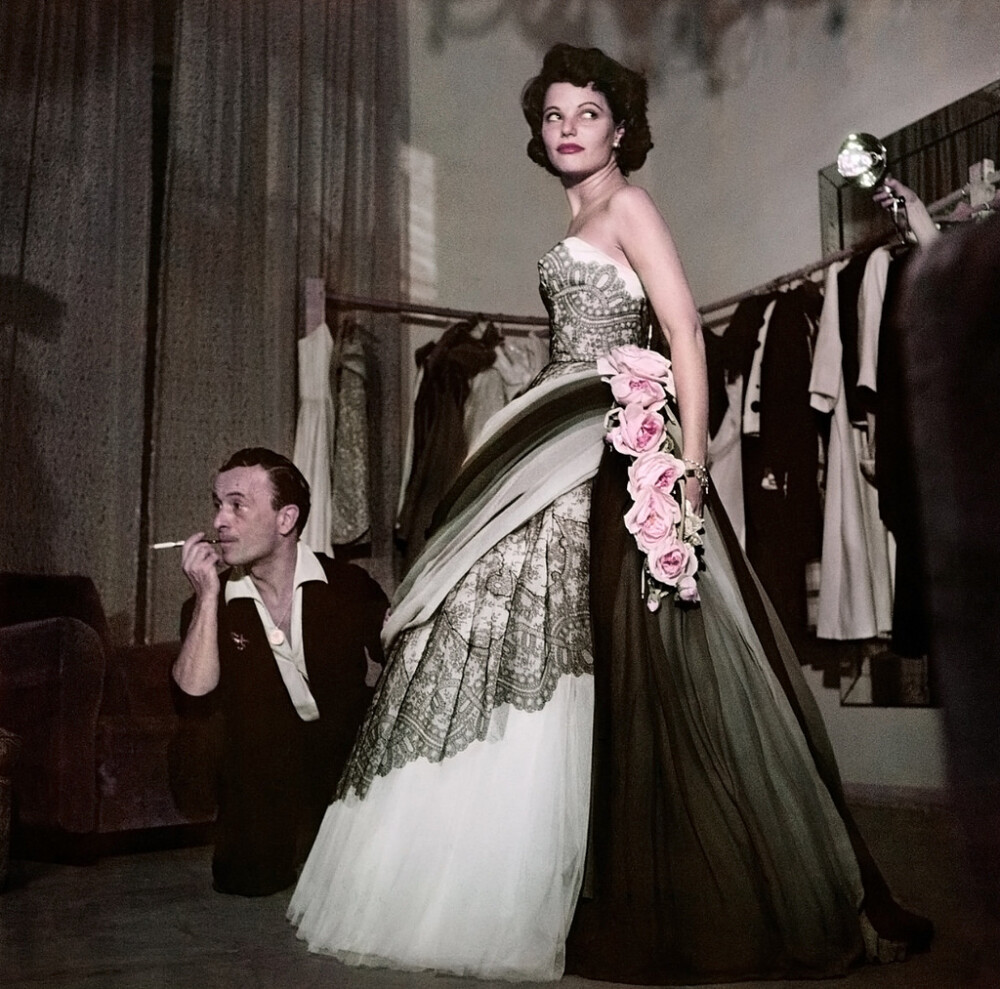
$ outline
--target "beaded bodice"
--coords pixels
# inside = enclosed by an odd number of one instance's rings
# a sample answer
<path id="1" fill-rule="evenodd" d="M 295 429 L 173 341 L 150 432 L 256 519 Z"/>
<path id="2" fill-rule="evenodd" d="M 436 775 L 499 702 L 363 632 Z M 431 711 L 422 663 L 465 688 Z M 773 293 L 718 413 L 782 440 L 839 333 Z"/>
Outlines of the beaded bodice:
<path id="1" fill-rule="evenodd" d="M 634 271 L 577 237 L 567 237 L 552 248 L 539 260 L 540 291 L 551 321 L 550 360 L 554 362 L 592 362 L 614 347 L 626 344 L 646 345 L 648 341 L 648 318 L 647 301 L 640 280 Z"/>

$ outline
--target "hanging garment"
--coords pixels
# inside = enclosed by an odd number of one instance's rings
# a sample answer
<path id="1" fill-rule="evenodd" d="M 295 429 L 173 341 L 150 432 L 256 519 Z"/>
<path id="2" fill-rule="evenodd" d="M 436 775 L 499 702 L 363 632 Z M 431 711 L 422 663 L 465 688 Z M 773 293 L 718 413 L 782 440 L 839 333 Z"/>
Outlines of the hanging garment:
<path id="1" fill-rule="evenodd" d="M 370 537 L 369 419 L 368 412 L 368 365 L 363 340 L 362 326 L 353 322 L 343 322 L 334 338 L 335 344 L 330 363 L 330 388 L 335 419 L 329 434 L 332 440 L 330 460 L 332 482 L 331 505 L 331 540 L 335 546 L 356 544 Z"/>
<path id="2" fill-rule="evenodd" d="M 412 456 L 408 479 L 397 520 L 396 531 L 397 539 L 404 552 L 404 567 L 408 567 L 424 545 L 428 526 L 439 501 L 455 477 L 468 450 L 464 422 L 464 410 L 474 376 L 494 363 L 499 334 L 490 323 L 485 328 L 477 321 L 463 321 L 448 329 L 438 341 L 427 344 L 417 351 L 415 359 L 422 372 L 414 405 Z"/>
<path id="3" fill-rule="evenodd" d="M 746 382 L 749 376 L 757 345 L 759 333 L 765 319 L 765 314 L 770 304 L 774 299 L 774 293 L 753 296 L 740 302 L 730 320 L 723 338 L 725 345 L 725 366 L 731 375 L 738 375 Z"/>
<path id="4" fill-rule="evenodd" d="M 721 376 L 712 374 L 709 381 L 710 433 L 707 460 L 711 468 L 713 485 L 729 517 L 741 547 L 745 549 L 745 519 L 742 456 L 742 438 L 746 385 L 759 345 L 759 336 L 774 298 L 772 294 L 751 296 L 737 305 L 721 338 Z M 709 338 L 715 335 L 705 333 L 708 355 L 714 351 Z"/>
<path id="5" fill-rule="evenodd" d="M 310 516 L 302 533 L 302 541 L 313 550 L 332 556 L 330 429 L 334 418 L 333 401 L 329 386 L 329 370 L 334 341 L 325 322 L 298 341 L 299 406 L 293 455 L 293 461 L 310 484 L 311 502 Z"/>
<path id="6" fill-rule="evenodd" d="M 743 399 L 742 431 L 745 436 L 756 437 L 760 435 L 761 407 L 761 376 L 769 326 L 778 296 L 772 296 L 766 307 L 758 330 L 749 370 L 744 379 L 745 392 Z"/>
<path id="7" fill-rule="evenodd" d="M 717 433 L 727 412 L 729 399 L 726 389 L 727 377 L 726 361 L 727 351 L 724 337 L 702 326 L 702 336 L 704 344 L 708 386 L 708 434 L 710 439 Z"/>
<path id="8" fill-rule="evenodd" d="M 843 264 L 830 265 L 825 276 L 825 291 L 809 387 L 813 409 L 831 417 L 827 454 L 826 482 L 816 634 L 819 638 L 838 640 L 871 638 L 889 633 L 892 621 L 892 584 L 890 562 L 894 550 L 891 537 L 879 517 L 877 493 L 862 474 L 861 465 L 868 455 L 867 429 L 855 428 L 850 422 L 843 376 L 842 341 L 839 323 L 840 307 L 838 275 Z"/>
<path id="9" fill-rule="evenodd" d="M 855 423 L 858 427 L 866 430 L 868 442 L 868 452 L 860 464 L 863 475 L 871 484 L 875 485 L 875 445 L 877 441 L 876 416 L 878 354 L 880 331 L 891 254 L 889 248 L 882 247 L 875 250 L 869 255 L 858 296 L 858 337 L 857 344 L 858 364 L 857 393 L 859 406 L 865 410 L 865 424 Z"/>
<path id="10" fill-rule="evenodd" d="M 865 424 L 868 407 L 864 397 L 859 391 L 859 297 L 869 257 L 866 251 L 850 258 L 838 274 L 838 322 L 841 341 L 841 352 L 842 374 L 849 421 L 854 425 L 861 426 Z"/>
<path id="11" fill-rule="evenodd" d="M 333 555 L 332 546 L 355 543 L 364 539 L 370 527 L 366 363 L 361 337 L 355 324 L 349 323 L 334 335 L 324 322 L 298 341 L 299 405 L 293 460 L 310 484 L 312 508 L 301 538 L 313 550 Z"/>
<path id="12" fill-rule="evenodd" d="M 742 377 L 736 376 L 731 381 L 727 381 L 725 391 L 727 402 L 726 410 L 717 431 L 709 440 L 706 460 L 711 474 L 713 487 L 729 518 L 741 548 L 745 550 L 746 540 L 742 455 L 741 403 L 744 391 Z"/>
<path id="13" fill-rule="evenodd" d="M 724 338 L 706 329 L 704 335 L 709 383 L 709 441 L 706 453 L 706 463 L 710 470 L 714 489 L 728 515 L 741 546 L 745 547 L 741 446 L 741 406 L 743 394 L 742 377 L 730 374 L 726 366 L 727 346 Z"/>
<path id="14" fill-rule="evenodd" d="M 651 982 L 842 974 L 865 953 L 866 913 L 881 906 L 900 914 L 849 816 L 820 714 L 777 620 L 716 506 L 708 503 L 700 607 L 685 609 L 667 600 L 655 614 L 646 607 L 639 550 L 622 523 L 626 461 L 603 441 L 611 391 L 596 372 L 595 359 L 612 346 L 647 343 L 648 304 L 636 273 L 575 236 L 546 253 L 538 267 L 552 322 L 552 362 L 526 393 L 493 418 L 441 507 L 434 533 L 402 583 L 383 634 L 388 663 L 348 766 L 289 905 L 289 915 L 309 947 L 352 964 L 443 971 L 488 978 L 554 980 L 566 969 L 591 978 Z"/>
<path id="15" fill-rule="evenodd" d="M 815 416 L 808 402 L 813 340 L 822 302 L 818 289 L 809 282 L 790 290 L 778 293 L 759 337 L 759 378 L 753 369 L 747 392 L 742 449 L 747 555 L 794 643 L 802 640 L 808 626 L 806 599 L 806 564 L 820 557 L 822 521 L 818 471 L 819 436 Z M 748 433 L 750 425 L 757 429 L 756 435 Z"/>
<path id="16" fill-rule="evenodd" d="M 878 350 L 881 324 L 885 301 L 889 269 L 891 264 L 891 250 L 885 246 L 872 251 L 866 263 L 858 297 L 858 338 L 857 342 L 858 368 L 857 384 L 863 391 L 862 403 L 866 410 L 874 410 L 873 396 L 877 393 Z"/>
<path id="17" fill-rule="evenodd" d="M 506 336 L 495 346 L 495 359 L 493 365 L 479 372 L 472 381 L 470 393 L 465 403 L 464 424 L 467 442 L 471 446 L 485 426 L 489 418 L 525 389 L 546 363 L 546 346 L 539 350 L 540 339 L 532 334 L 527 337 Z"/>
<path id="18" fill-rule="evenodd" d="M 880 516 L 895 538 L 894 592 L 891 642 L 893 651 L 901 656 L 914 658 L 927 655 L 929 640 L 926 595 L 926 583 L 922 558 L 922 538 L 913 495 L 915 473 L 905 411 L 903 374 L 900 358 L 900 339 L 907 329 L 900 325 L 896 313 L 901 282 L 912 254 L 908 253 L 894 258 L 889 267 L 879 338 L 877 376 L 875 469 Z"/>

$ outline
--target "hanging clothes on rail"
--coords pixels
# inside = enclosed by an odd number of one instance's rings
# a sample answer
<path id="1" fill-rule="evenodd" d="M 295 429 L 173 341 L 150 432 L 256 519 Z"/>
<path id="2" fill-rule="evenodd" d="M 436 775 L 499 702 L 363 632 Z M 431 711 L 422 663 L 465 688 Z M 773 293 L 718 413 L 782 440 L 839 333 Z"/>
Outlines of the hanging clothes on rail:
<path id="1" fill-rule="evenodd" d="M 895 538 L 896 553 L 891 645 L 895 654 L 911 658 L 926 656 L 929 644 L 924 569 L 922 559 L 920 526 L 914 496 L 915 472 L 904 405 L 905 393 L 900 353 L 900 339 L 907 329 L 900 325 L 897 313 L 901 281 L 913 254 L 908 251 L 894 256 L 887 272 L 877 351 L 875 418 L 876 422 L 875 469 L 880 516 Z"/>
<path id="2" fill-rule="evenodd" d="M 859 417 L 851 423 L 866 432 L 868 443 L 867 455 L 861 464 L 862 473 L 874 487 L 875 481 L 876 412 L 878 385 L 878 354 L 881 326 L 891 254 L 889 247 L 880 247 L 868 255 L 857 298 L 857 386 L 853 393 L 858 406 Z"/>
<path id="3" fill-rule="evenodd" d="M 424 544 L 434 510 L 458 472 L 468 450 L 464 419 L 465 407 L 475 376 L 495 362 L 500 335 L 494 324 L 471 320 L 452 325 L 437 341 L 424 345 L 414 355 L 421 375 L 414 405 L 410 468 L 401 499 L 396 528 L 397 540 L 403 552 L 404 571 Z"/>
<path id="4" fill-rule="evenodd" d="M 840 323 L 840 276 L 848 262 L 838 262 L 827 268 L 823 303 L 809 388 L 812 407 L 830 418 L 827 452 L 823 531 L 816 634 L 819 638 L 835 640 L 867 639 L 890 633 L 892 622 L 892 579 L 890 562 L 894 551 L 890 534 L 880 520 L 876 490 L 862 472 L 862 464 L 870 458 L 866 422 L 863 427 L 853 425 L 849 414 L 848 391 L 844 378 L 843 339 Z M 845 293 L 850 291 L 851 279 L 845 281 Z"/>
<path id="5" fill-rule="evenodd" d="M 727 343 L 725 337 L 706 329 L 703 333 L 709 384 L 709 440 L 706 453 L 706 461 L 711 472 L 713 487 L 725 510 L 741 547 L 745 549 L 745 522 L 743 505 L 741 408 L 743 393 L 743 378 L 728 367 Z"/>
<path id="6" fill-rule="evenodd" d="M 706 331 L 706 356 L 709 361 L 709 407 L 710 439 L 707 454 L 713 485 L 726 510 L 742 548 L 746 549 L 746 536 L 742 457 L 742 446 L 745 387 L 759 346 L 759 336 L 775 294 L 753 295 L 739 302 L 721 337 Z"/>
<path id="7" fill-rule="evenodd" d="M 859 389 L 859 347 L 860 319 L 859 312 L 861 289 L 871 252 L 863 252 L 851 258 L 839 272 L 837 280 L 838 302 L 838 319 L 841 347 L 842 376 L 849 422 L 858 427 L 866 425 L 870 403 Z"/>
<path id="8" fill-rule="evenodd" d="M 369 444 L 367 398 L 368 373 L 361 326 L 353 321 L 342 321 L 333 332 L 324 322 L 298 341 L 299 405 L 293 459 L 311 486 L 311 510 L 301 540 L 312 549 L 334 555 L 334 545 L 356 553 L 370 534 Z"/>
<path id="9" fill-rule="evenodd" d="M 770 297 L 757 332 L 757 336 L 749 368 L 744 375 L 744 394 L 742 404 L 741 429 L 744 436 L 759 437 L 761 416 L 761 382 L 764 352 L 767 344 L 767 338 L 770 322 L 777 300 L 777 294 L 773 293 Z"/>
<path id="10" fill-rule="evenodd" d="M 809 403 L 809 385 L 815 336 L 822 305 L 821 293 L 811 281 L 774 295 L 760 332 L 759 362 L 753 361 L 748 375 L 743 422 L 742 460 L 746 522 L 746 552 L 794 642 L 801 641 L 808 627 L 806 568 L 820 556 L 822 520 L 819 480 L 819 437 L 816 420 Z"/>
<path id="11" fill-rule="evenodd" d="M 470 447 L 489 419 L 526 388 L 548 361 L 548 342 L 540 333 L 531 333 L 525 336 L 504 335 L 495 347 L 495 360 L 493 365 L 479 372 L 472 381 L 470 393 L 465 403 L 464 420 L 466 439 Z"/>

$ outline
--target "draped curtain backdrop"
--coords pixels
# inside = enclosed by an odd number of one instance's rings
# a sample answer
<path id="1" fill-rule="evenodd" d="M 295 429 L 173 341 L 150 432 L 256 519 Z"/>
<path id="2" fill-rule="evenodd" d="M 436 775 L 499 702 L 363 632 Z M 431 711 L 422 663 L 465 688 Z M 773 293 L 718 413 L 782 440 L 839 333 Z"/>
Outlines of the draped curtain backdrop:
<path id="1" fill-rule="evenodd" d="M 291 455 L 296 413 L 296 345 L 301 329 L 304 278 L 322 276 L 333 291 L 394 298 L 400 291 L 402 204 L 399 161 L 406 130 L 404 19 L 395 0 L 177 0 L 156 380 L 153 410 L 149 516 L 151 540 L 179 539 L 212 524 L 211 481 L 226 456 L 242 446 L 265 445 Z M 384 579 L 391 569 L 391 506 L 398 443 L 399 329 L 393 318 L 375 317 L 369 325 L 379 364 L 373 371 L 372 435 L 384 441 L 372 458 L 374 573 Z M 148 638 L 176 638 L 179 605 L 189 591 L 175 550 L 148 554 Z"/>
<path id="2" fill-rule="evenodd" d="M 138 568 L 149 229 L 152 43 L 151 0 L 4 0 L 0 5 L 0 509 L 0 569 L 49 573 L 82 572 L 94 578 L 117 640 L 129 640 L 133 626 Z"/>

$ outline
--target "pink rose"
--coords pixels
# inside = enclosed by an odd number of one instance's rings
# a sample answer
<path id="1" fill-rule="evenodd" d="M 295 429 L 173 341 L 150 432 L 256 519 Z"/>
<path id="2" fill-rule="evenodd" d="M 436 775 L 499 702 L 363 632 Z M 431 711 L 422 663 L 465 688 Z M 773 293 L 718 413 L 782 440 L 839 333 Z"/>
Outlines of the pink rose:
<path id="1" fill-rule="evenodd" d="M 607 438 L 618 452 L 635 457 L 644 452 L 657 449 L 662 442 L 665 434 L 665 425 L 662 417 L 656 409 L 647 409 L 638 403 L 632 403 L 621 410 L 617 418 L 617 424 L 608 431 Z"/>
<path id="2" fill-rule="evenodd" d="M 647 561 L 650 573 L 654 579 L 669 586 L 677 586 L 683 577 L 693 577 L 697 570 L 697 558 L 691 547 L 672 535 L 649 550 L 647 554 Z"/>
<path id="3" fill-rule="evenodd" d="M 621 373 L 621 369 L 615 357 L 616 350 L 614 349 L 606 354 L 598 357 L 596 361 L 597 370 L 604 380 L 606 380 L 615 375 Z"/>
<path id="4" fill-rule="evenodd" d="M 637 498 L 637 492 L 646 487 L 655 487 L 666 494 L 670 493 L 679 479 L 683 478 L 686 468 L 683 461 L 669 454 L 657 450 L 643 453 L 633 461 L 629 468 L 628 492 L 633 498 Z"/>
<path id="5" fill-rule="evenodd" d="M 656 405 L 661 406 L 666 396 L 663 385 L 656 381 L 624 373 L 612 376 L 609 381 L 614 398 L 617 403 L 624 406 L 637 402 L 647 408 Z"/>
<path id="6" fill-rule="evenodd" d="M 683 601 L 690 603 L 696 603 L 700 601 L 700 597 L 696 580 L 693 576 L 682 576 L 678 582 L 677 587 L 677 593 L 679 598 Z"/>
<path id="7" fill-rule="evenodd" d="M 670 394 L 674 394 L 674 384 L 670 361 L 655 351 L 629 344 L 612 349 L 609 353 L 597 360 L 597 367 L 600 374 L 606 377 L 624 374 L 634 377 L 643 378 L 663 384 Z"/>
<path id="8" fill-rule="evenodd" d="M 680 520 L 680 508 L 675 500 L 655 487 L 647 487 L 640 490 L 634 504 L 624 516 L 625 528 L 635 536 L 636 542 L 640 550 L 647 553 L 667 541 L 676 540 L 675 529 Z"/>

